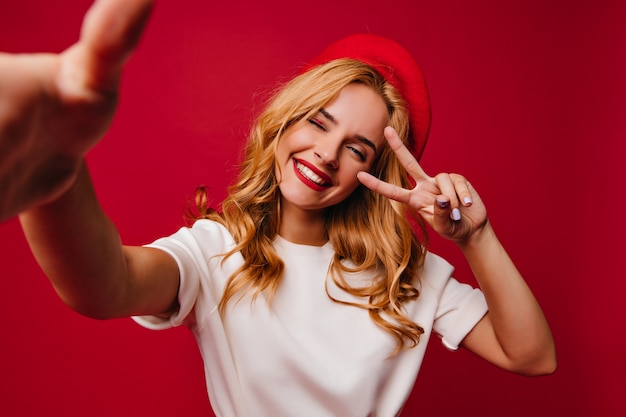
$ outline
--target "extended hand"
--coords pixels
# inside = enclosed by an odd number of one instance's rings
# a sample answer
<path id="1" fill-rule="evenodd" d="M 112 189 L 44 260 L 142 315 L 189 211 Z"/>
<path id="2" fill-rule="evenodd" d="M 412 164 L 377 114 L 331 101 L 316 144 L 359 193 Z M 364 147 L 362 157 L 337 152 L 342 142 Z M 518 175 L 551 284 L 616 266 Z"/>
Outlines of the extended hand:
<path id="1" fill-rule="evenodd" d="M 458 174 L 441 173 L 433 177 L 428 176 L 408 149 L 403 145 L 395 130 L 387 126 L 384 133 L 389 144 L 400 162 L 415 182 L 415 187 L 410 190 L 382 181 L 366 172 L 359 172 L 358 177 L 361 182 L 370 189 L 388 198 L 407 204 L 417 211 L 436 232 L 445 237 L 460 242 L 466 241 L 478 231 L 482 230 L 487 223 L 486 209 L 479 195 L 469 182 L 462 176 Z"/>
<path id="2" fill-rule="evenodd" d="M 118 88 L 122 69 L 138 41 L 152 6 L 152 0 L 98 0 L 86 15 L 79 42 L 60 54 L 0 54 L 0 221 L 5 220 L 30 207 L 55 198 L 72 185 L 79 164 L 85 153 L 95 145 L 109 127 L 117 104 Z"/>

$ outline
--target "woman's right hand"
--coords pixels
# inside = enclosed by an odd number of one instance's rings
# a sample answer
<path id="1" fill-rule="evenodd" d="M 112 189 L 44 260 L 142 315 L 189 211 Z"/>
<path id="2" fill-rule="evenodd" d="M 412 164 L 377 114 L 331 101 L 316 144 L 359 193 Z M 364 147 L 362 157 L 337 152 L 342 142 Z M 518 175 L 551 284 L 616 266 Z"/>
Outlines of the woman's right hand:
<path id="1" fill-rule="evenodd" d="M 102 137 L 111 123 L 117 104 L 118 90 L 123 67 L 137 44 L 152 8 L 153 0 L 97 0 L 84 19 L 79 41 L 60 54 L 0 54 L 0 221 L 6 220 L 24 210 L 53 199 L 61 194 L 72 185 L 82 158 Z"/>

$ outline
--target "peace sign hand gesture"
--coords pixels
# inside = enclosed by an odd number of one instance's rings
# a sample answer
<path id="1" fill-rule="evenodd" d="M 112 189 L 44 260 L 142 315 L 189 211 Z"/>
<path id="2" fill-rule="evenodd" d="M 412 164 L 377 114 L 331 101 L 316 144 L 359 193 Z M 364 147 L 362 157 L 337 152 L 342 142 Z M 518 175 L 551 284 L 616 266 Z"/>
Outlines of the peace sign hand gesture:
<path id="1" fill-rule="evenodd" d="M 415 182 L 415 187 L 410 190 L 382 181 L 366 172 L 360 172 L 357 177 L 366 187 L 388 198 L 407 204 L 417 211 L 428 224 L 438 233 L 442 236 L 460 243 L 466 242 L 478 232 L 484 228 L 488 220 L 485 206 L 474 188 L 462 175 L 456 174 L 441 173 L 433 177 L 427 175 L 414 157 L 401 141 L 396 131 L 391 127 L 386 127 L 384 133 L 386 139 L 400 162 Z"/>
<path id="2" fill-rule="evenodd" d="M 384 133 L 388 143 L 402 165 L 415 182 L 415 187 L 410 190 L 384 182 L 365 172 L 360 172 L 357 177 L 368 188 L 386 197 L 411 206 L 441 235 L 455 241 L 463 252 L 486 299 L 489 311 L 464 338 L 462 346 L 501 368 L 527 375 L 538 375 L 554 372 L 556 365 L 554 342 L 548 325 L 536 299 L 496 236 L 488 221 L 485 206 L 474 188 L 463 176 L 456 174 L 439 174 L 434 177 L 428 176 L 401 141 L 394 129 L 387 127 Z"/>

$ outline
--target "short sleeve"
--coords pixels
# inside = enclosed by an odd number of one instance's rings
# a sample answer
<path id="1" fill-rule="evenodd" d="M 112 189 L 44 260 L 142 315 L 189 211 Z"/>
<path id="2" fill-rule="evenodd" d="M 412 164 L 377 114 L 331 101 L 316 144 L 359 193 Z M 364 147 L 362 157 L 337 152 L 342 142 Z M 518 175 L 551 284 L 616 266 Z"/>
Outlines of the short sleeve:
<path id="1" fill-rule="evenodd" d="M 448 349 L 457 350 L 460 344 L 465 337 L 483 317 L 488 312 L 487 303 L 481 290 L 474 288 L 467 284 L 461 283 L 452 277 L 448 280 L 441 297 L 433 328 L 435 332 L 442 336 L 442 342 Z"/>
<path id="2" fill-rule="evenodd" d="M 184 323 L 185 319 L 191 312 L 197 298 L 199 287 L 199 281 L 196 274 L 192 270 L 193 261 L 191 256 L 186 249 L 174 237 L 160 239 L 146 246 L 162 250 L 172 256 L 177 263 L 180 275 L 180 279 L 178 297 L 179 309 L 171 314 L 170 317 L 152 316 L 137 316 L 132 318 L 138 323 L 144 327 L 155 330 L 160 330 L 178 326 Z"/>
<path id="3" fill-rule="evenodd" d="M 197 325 L 196 318 L 201 312 L 197 311 L 201 307 L 203 311 L 215 308 L 222 293 L 223 281 L 220 274 L 216 277 L 215 271 L 220 269 L 219 264 L 223 254 L 232 248 L 232 238 L 225 228 L 217 223 L 206 220 L 199 220 L 190 228 L 181 228 L 171 236 L 159 239 L 146 246 L 165 251 L 174 258 L 179 268 L 180 280 L 178 297 L 179 309 L 168 317 L 154 316 L 137 316 L 132 318 L 139 324 L 150 329 L 159 330 L 184 325 L 191 327 Z"/>
<path id="4" fill-rule="evenodd" d="M 444 259 L 429 252 L 427 255 L 424 270 L 424 277 L 422 283 L 422 302 L 430 306 L 434 312 L 432 330 L 442 338 L 442 342 L 448 349 L 457 350 L 461 342 L 488 311 L 486 300 L 481 290 L 460 282 L 453 277 L 454 268 Z"/>

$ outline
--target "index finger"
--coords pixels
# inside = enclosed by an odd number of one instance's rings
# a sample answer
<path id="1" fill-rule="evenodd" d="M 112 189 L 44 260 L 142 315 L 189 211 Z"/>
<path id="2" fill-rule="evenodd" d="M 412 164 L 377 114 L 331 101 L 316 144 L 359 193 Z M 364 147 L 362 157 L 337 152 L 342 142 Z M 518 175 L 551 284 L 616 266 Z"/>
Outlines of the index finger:
<path id="1" fill-rule="evenodd" d="M 421 167 L 416 159 L 402 142 L 399 136 L 394 128 L 390 126 L 387 126 L 384 131 L 384 135 L 391 148 L 403 167 L 404 167 L 414 180 L 418 180 L 422 179 L 427 180 L 433 180 Z"/>

